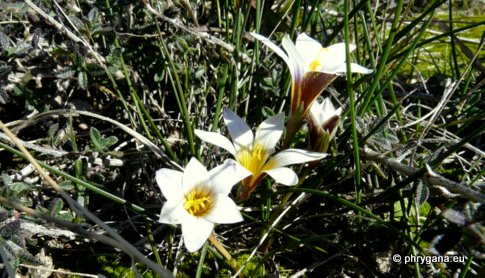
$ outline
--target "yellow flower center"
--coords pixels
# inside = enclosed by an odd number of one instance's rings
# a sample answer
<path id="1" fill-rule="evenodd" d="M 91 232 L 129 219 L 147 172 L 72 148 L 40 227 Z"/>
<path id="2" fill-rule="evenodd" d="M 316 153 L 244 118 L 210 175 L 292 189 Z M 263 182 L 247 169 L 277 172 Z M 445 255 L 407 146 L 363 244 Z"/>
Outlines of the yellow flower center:
<path id="1" fill-rule="evenodd" d="M 190 193 L 185 196 L 185 200 L 184 207 L 191 215 L 198 217 L 203 216 L 211 210 L 213 206 L 213 198 L 209 192 L 202 190 L 196 187 Z"/>
<path id="2" fill-rule="evenodd" d="M 238 162 L 255 175 L 259 174 L 265 163 L 268 157 L 264 148 L 264 145 L 256 143 L 254 144 L 252 152 L 248 148 L 241 149 L 238 153 Z"/>
<path id="3" fill-rule="evenodd" d="M 309 67 L 311 71 L 316 71 L 321 65 L 320 61 L 317 59 L 313 60 L 310 64 Z"/>
<path id="4" fill-rule="evenodd" d="M 318 52 L 314 59 L 313 60 L 309 65 L 309 67 L 311 71 L 315 71 L 319 68 L 323 67 L 323 63 L 322 65 L 320 56 L 324 54 L 323 53 L 327 52 L 327 49 L 325 48 L 321 48 Z"/>

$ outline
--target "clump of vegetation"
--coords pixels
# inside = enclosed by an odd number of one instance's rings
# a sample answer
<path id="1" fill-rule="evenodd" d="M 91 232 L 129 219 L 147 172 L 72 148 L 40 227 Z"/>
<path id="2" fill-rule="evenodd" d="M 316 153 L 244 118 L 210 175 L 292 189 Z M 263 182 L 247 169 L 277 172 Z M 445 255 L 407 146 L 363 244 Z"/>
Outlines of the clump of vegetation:
<path id="1" fill-rule="evenodd" d="M 134 1 L 8 0 L 0 2 L 0 249 L 4 275 L 56 275 L 136 277 L 322 276 L 481 277 L 485 272 L 485 208 L 483 123 L 485 62 L 483 2 L 434 0 L 430 1 Z"/>

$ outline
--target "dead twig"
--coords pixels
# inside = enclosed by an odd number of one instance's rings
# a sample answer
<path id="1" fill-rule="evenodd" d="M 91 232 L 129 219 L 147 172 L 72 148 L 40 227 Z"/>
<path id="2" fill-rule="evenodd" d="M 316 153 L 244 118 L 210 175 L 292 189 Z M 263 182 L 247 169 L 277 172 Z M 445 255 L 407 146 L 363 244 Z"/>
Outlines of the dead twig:
<path id="1" fill-rule="evenodd" d="M 44 147 L 28 142 L 18 139 L 19 143 L 24 146 L 24 147 L 35 151 L 45 155 L 48 155 L 56 157 L 61 157 L 67 154 L 67 152 Z M 12 140 L 4 133 L 0 133 L 0 139 L 7 141 L 11 144 L 13 144 Z"/>
<path id="2" fill-rule="evenodd" d="M 97 275 L 91 274 L 77 272 L 73 272 L 64 270 L 48 268 L 25 264 L 20 264 L 18 265 L 27 268 L 36 270 L 53 272 L 61 274 L 66 274 L 70 277 L 76 275 L 74 276 L 86 277 L 97 278 L 101 276 Z"/>
<path id="3" fill-rule="evenodd" d="M 67 117 L 72 116 L 77 116 L 81 115 L 91 117 L 100 120 L 108 122 L 118 127 L 125 132 L 140 142 L 153 152 L 156 156 L 163 159 L 172 166 L 176 169 L 183 170 L 183 168 L 167 156 L 162 149 L 161 149 L 150 140 L 141 134 L 137 132 L 129 127 L 117 121 L 107 117 L 94 113 L 86 111 L 74 110 L 59 109 L 57 110 L 53 110 L 38 114 L 29 119 L 24 121 L 18 122 L 16 126 L 12 127 L 12 130 L 19 132 L 18 131 L 46 118 L 57 116 L 63 116 Z"/>
<path id="4" fill-rule="evenodd" d="M 470 188 L 456 182 L 450 180 L 436 173 L 432 172 L 428 168 L 427 174 L 423 177 L 429 184 L 443 187 L 450 191 L 450 192 L 459 194 L 463 197 L 471 201 L 483 203 L 485 202 L 485 194 L 483 194 Z M 405 175 L 410 176 L 420 170 L 401 163 L 395 159 L 389 158 L 381 154 L 368 149 L 366 149 L 361 151 L 361 155 L 366 159 L 381 163 L 386 165 L 393 170 Z"/>

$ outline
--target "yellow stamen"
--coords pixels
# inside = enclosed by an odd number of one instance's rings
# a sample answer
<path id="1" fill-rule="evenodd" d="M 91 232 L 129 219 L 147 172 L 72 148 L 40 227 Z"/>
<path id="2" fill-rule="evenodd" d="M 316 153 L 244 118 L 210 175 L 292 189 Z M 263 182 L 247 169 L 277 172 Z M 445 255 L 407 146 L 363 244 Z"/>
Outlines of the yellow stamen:
<path id="1" fill-rule="evenodd" d="M 205 191 L 199 190 L 195 187 L 190 193 L 185 196 L 185 200 L 184 207 L 191 215 L 199 217 L 204 215 L 212 209 L 213 205 L 213 199 L 210 193 Z"/>
<path id="2" fill-rule="evenodd" d="M 256 144 L 256 145 L 253 150 L 253 163 L 257 164 L 257 165 L 262 167 L 264 165 L 262 165 L 265 161 L 262 160 L 265 159 L 265 151 L 263 148 L 264 146 L 260 144 Z"/>
<path id="3" fill-rule="evenodd" d="M 316 71 L 318 67 L 319 68 L 321 65 L 321 63 L 316 59 L 312 61 L 309 66 L 311 71 Z"/>
<path id="4" fill-rule="evenodd" d="M 309 65 L 309 67 L 311 71 L 315 71 L 319 68 L 323 67 L 323 64 L 320 62 L 321 60 L 320 56 L 324 54 L 323 53 L 327 52 L 327 49 L 325 48 L 321 48 L 318 52 L 314 59 Z"/>
<path id="5" fill-rule="evenodd" d="M 267 158 L 266 151 L 264 148 L 264 145 L 256 143 L 253 147 L 252 151 L 246 148 L 242 149 L 238 152 L 238 162 L 255 175 L 259 174 L 265 163 Z"/>
<path id="6" fill-rule="evenodd" d="M 245 168 L 254 173 L 251 164 L 252 166 L 252 155 L 249 149 L 245 148 L 243 148 L 238 152 L 237 157 L 238 162 L 245 167 Z"/>

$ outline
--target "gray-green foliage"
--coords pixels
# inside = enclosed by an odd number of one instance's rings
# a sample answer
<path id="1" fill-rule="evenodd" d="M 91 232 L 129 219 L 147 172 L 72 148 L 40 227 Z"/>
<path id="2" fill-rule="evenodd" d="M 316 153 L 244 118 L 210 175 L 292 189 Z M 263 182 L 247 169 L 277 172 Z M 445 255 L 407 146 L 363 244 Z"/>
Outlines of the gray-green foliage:
<path id="1" fill-rule="evenodd" d="M 32 49 L 31 45 L 23 41 L 20 41 L 16 43 L 11 42 L 10 38 L 5 34 L 2 32 L 0 32 L 0 49 L 2 54 L 7 56 L 11 58 L 16 57 L 20 57 L 25 55 L 29 53 Z"/>
<path id="2" fill-rule="evenodd" d="M 62 221 L 69 221 L 67 222 L 73 221 L 75 217 L 71 210 L 67 209 L 64 208 L 64 203 L 62 199 L 60 198 L 54 198 L 47 207 L 39 207 L 39 211 L 43 213 L 52 217 L 54 217 Z"/>
<path id="3" fill-rule="evenodd" d="M 0 207 L 0 246 L 3 250 L 5 255 L 7 256 L 8 262 L 14 270 L 16 269 L 20 263 L 25 263 L 34 265 L 39 264 L 38 260 L 28 251 L 25 240 L 23 231 L 21 229 L 21 219 L 9 217 L 9 213 Z"/>
<path id="4" fill-rule="evenodd" d="M 91 127 L 90 132 L 91 146 L 91 150 L 96 151 L 103 153 L 104 153 L 108 152 L 111 147 L 118 142 L 118 138 L 115 136 L 110 136 L 106 138 L 105 138 L 100 134 L 99 130 L 94 127 Z"/>
<path id="5" fill-rule="evenodd" d="M 81 49 L 83 47 L 75 45 L 70 51 L 59 50 L 59 54 L 60 52 L 71 60 L 71 65 L 66 66 L 65 68 L 61 69 L 56 72 L 56 77 L 64 79 L 70 79 L 76 76 L 78 87 L 84 90 L 87 90 L 89 85 L 89 76 L 98 77 L 103 75 L 104 71 L 101 66 L 94 62 L 89 62 L 87 58 L 83 52 L 86 51 Z"/>
<path id="6" fill-rule="evenodd" d="M 13 198 L 18 199 L 26 194 L 29 190 L 33 189 L 33 186 L 25 182 L 21 181 L 14 182 L 11 177 L 7 174 L 6 173 L 2 173 L 0 177 L 1 178 L 0 193 L 1 196 L 9 197 Z"/>

